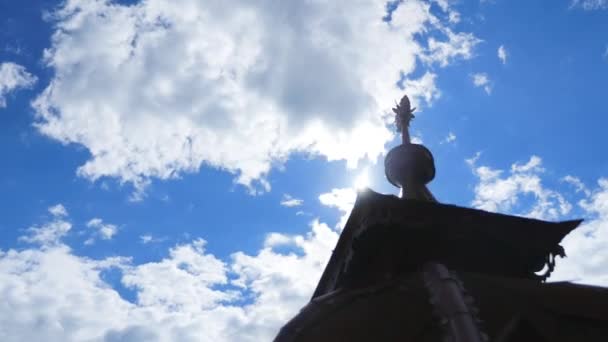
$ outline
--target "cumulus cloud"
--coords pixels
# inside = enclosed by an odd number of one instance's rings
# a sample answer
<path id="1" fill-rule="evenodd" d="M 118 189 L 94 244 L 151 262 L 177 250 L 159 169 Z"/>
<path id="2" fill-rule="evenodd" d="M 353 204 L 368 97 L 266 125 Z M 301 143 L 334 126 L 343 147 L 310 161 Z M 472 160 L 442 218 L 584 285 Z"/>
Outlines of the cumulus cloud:
<path id="1" fill-rule="evenodd" d="M 456 11 L 453 11 L 449 13 L 449 22 L 455 24 L 460 22 L 461 21 L 461 17 L 460 13 Z"/>
<path id="2" fill-rule="evenodd" d="M 405 93 L 409 95 L 407 97 L 422 98 L 426 101 L 426 103 L 430 104 L 441 96 L 441 92 L 436 86 L 436 75 L 430 72 L 426 72 L 421 78 L 417 79 L 408 79 L 403 82 L 403 88 Z"/>
<path id="3" fill-rule="evenodd" d="M 103 240 L 108 240 L 112 239 L 114 235 L 118 232 L 118 228 L 115 224 L 104 223 L 102 219 L 98 218 L 93 218 L 87 222 L 86 226 L 90 228 L 95 229 L 93 236 L 86 240 L 84 244 L 93 244 L 98 236 Z"/>
<path id="4" fill-rule="evenodd" d="M 149 234 L 144 234 L 139 237 L 140 243 L 144 244 L 155 243 L 161 242 L 166 240 L 166 238 L 164 237 L 154 237 L 153 235 Z"/>
<path id="5" fill-rule="evenodd" d="M 304 200 L 295 198 L 288 194 L 284 194 L 282 199 L 280 203 L 282 206 L 289 207 L 294 207 L 301 206 L 303 203 L 303 201 Z"/>
<path id="6" fill-rule="evenodd" d="M 255 295 L 254 303 L 248 308 L 250 315 L 264 325 L 251 325 L 242 332 L 253 331 L 251 332 L 267 330 L 266 336 L 272 335 L 309 300 L 333 249 L 338 239 L 338 233 L 326 225 L 314 220 L 311 225 L 311 231 L 305 235 L 287 236 L 291 246 L 304 256 L 299 256 L 292 252 L 285 254 L 276 253 L 271 247 L 266 247 L 253 256 L 242 253 L 234 253 L 232 270 L 239 275 L 234 283 L 245 287 Z M 270 340 L 269 337 L 257 340 Z"/>
<path id="7" fill-rule="evenodd" d="M 0 108 L 6 107 L 6 96 L 11 92 L 17 89 L 24 88 L 31 88 L 37 80 L 37 78 L 26 71 L 26 68 L 20 65 L 10 62 L 0 63 Z"/>
<path id="8" fill-rule="evenodd" d="M 589 189 L 586 186 L 578 177 L 570 175 L 565 175 L 561 180 L 575 187 L 576 192 L 582 192 L 586 195 L 589 196 L 591 193 Z"/>
<path id="9" fill-rule="evenodd" d="M 449 38 L 445 41 L 439 41 L 431 37 L 428 42 L 430 53 L 429 55 L 424 55 L 420 58 L 427 62 L 439 63 L 440 66 L 445 67 L 455 59 L 458 58 L 466 60 L 473 58 L 473 48 L 482 41 L 478 39 L 472 34 L 463 32 L 455 33 L 446 29 L 446 34 Z"/>
<path id="10" fill-rule="evenodd" d="M 67 221 L 67 211 L 63 205 L 58 204 L 47 209 L 52 216 L 52 220 L 40 226 L 32 226 L 27 229 L 28 234 L 20 237 L 20 240 L 29 243 L 38 244 L 44 248 L 54 246 L 58 244 L 63 236 L 64 236 L 70 231 L 72 227 L 71 223 Z"/>
<path id="11" fill-rule="evenodd" d="M 380 20 L 385 14 L 385 3 L 369 0 L 345 5 L 332 2 L 237 1 L 228 6 L 213 1 L 171 0 L 149 0 L 129 5 L 103 0 L 67 0 L 53 15 L 55 27 L 51 46 L 45 52 L 45 62 L 55 72 L 51 82 L 33 103 L 40 132 L 64 143 L 79 143 L 89 151 L 90 159 L 78 169 L 78 175 L 93 180 L 109 176 L 134 185 L 139 195 L 152 178 L 168 179 L 177 177 L 184 172 L 194 172 L 204 165 L 224 169 L 236 175 L 236 181 L 253 189 L 269 190 L 270 185 L 264 180 L 273 165 L 284 162 L 294 150 L 333 160 L 346 160 L 352 168 L 362 158 L 374 159 L 384 151 L 384 145 L 393 135 L 385 125 L 391 104 L 403 94 L 396 84 L 402 74 L 409 77 L 416 68 L 418 59 L 444 66 L 456 59 L 468 59 L 479 40 L 469 33 L 451 31 L 445 18 L 434 15 L 429 2 L 421 0 L 402 2 L 393 13 L 390 24 Z M 435 74 L 428 73 L 419 79 L 407 79 L 415 104 L 436 99 Z"/>
<path id="12" fill-rule="evenodd" d="M 326 206 L 335 208 L 339 210 L 342 215 L 337 225 L 337 229 L 343 229 L 354 205 L 357 195 L 357 191 L 352 188 L 333 188 L 330 192 L 319 195 L 319 200 L 322 204 Z"/>
<path id="13" fill-rule="evenodd" d="M 0 337 L 3 341 L 66 341 L 103 340 L 104 330 L 110 327 L 127 325 L 133 305 L 121 299 L 117 293 L 101 280 L 100 272 L 118 263 L 119 259 L 91 260 L 73 255 L 68 247 L 61 243 L 44 249 L 33 248 L 20 251 L 12 250 L 0 251 L 0 290 L 3 294 L 3 299 L 0 303 L 0 321 L 2 326 Z"/>
<path id="14" fill-rule="evenodd" d="M 206 251 L 206 240 L 198 239 L 171 247 L 167 256 L 158 261 L 136 264 L 128 257 L 95 259 L 78 256 L 61 240 L 42 248 L 32 247 L 22 250 L 0 250 L 0 293 L 4 294 L 0 306 L 0 340 L 5 341 L 219 341 L 270 341 L 279 328 L 309 300 L 313 290 L 338 238 L 337 231 L 318 221 L 312 221 L 309 232 L 303 235 L 269 234 L 262 248 L 255 254 L 236 252 L 227 260 L 223 260 Z M 604 247 L 608 239 L 608 180 L 602 178 L 589 196 L 585 195 L 578 205 L 593 218 L 578 230 L 568 236 L 564 242 L 569 257 L 558 262 L 553 280 L 575 280 L 579 282 L 608 285 L 605 269 L 608 264 L 608 253 Z M 326 204 L 347 210 L 354 199 L 347 189 L 335 189 L 323 197 Z M 122 273 L 121 285 L 136 291 L 136 300 L 130 301 L 123 299 L 103 275 L 110 270 Z M 511 173 L 540 173 L 543 165 L 531 158 L 529 162 L 510 168 Z M 48 226 L 59 218 L 52 216 L 50 221 L 38 226 Z M 278 247 L 291 247 L 286 251 Z"/>
<path id="15" fill-rule="evenodd" d="M 411 136 L 411 143 L 416 144 L 423 144 L 424 142 L 421 135 L 419 134 L 417 135 L 415 135 Z"/>
<path id="16" fill-rule="evenodd" d="M 324 193 L 319 196 L 319 200 L 322 204 L 330 207 L 334 207 L 343 212 L 350 212 L 354 204 L 357 194 L 355 190 L 351 188 L 335 188 L 328 193 Z"/>
<path id="17" fill-rule="evenodd" d="M 572 0 L 571 3 L 570 7 L 572 8 L 576 7 L 581 8 L 585 10 L 595 10 L 608 9 L 608 0 Z"/>
<path id="18" fill-rule="evenodd" d="M 480 87 L 483 88 L 486 93 L 486 94 L 490 95 L 492 91 L 492 87 L 491 82 L 487 74 L 488 73 L 476 73 L 470 76 L 473 83 L 476 87 Z"/>
<path id="19" fill-rule="evenodd" d="M 445 13 L 447 13 L 449 22 L 454 24 L 459 22 L 460 20 L 460 13 L 452 8 L 448 0 L 432 0 L 430 1 L 434 3 Z"/>
<path id="20" fill-rule="evenodd" d="M 543 185 L 541 176 L 544 171 L 541 158 L 533 155 L 526 164 L 513 163 L 507 175 L 504 170 L 494 169 L 488 166 L 477 166 L 479 155 L 475 157 L 467 161 L 476 177 L 478 177 L 478 182 L 474 189 L 475 198 L 472 203 L 475 208 L 496 212 L 507 212 L 540 219 L 556 219 L 571 212 L 572 206 L 560 192 L 550 189 Z M 526 195 L 533 197 L 532 206 L 522 206 L 521 202 Z"/>
<path id="21" fill-rule="evenodd" d="M 576 203 L 585 220 L 581 226 L 565 237 L 562 243 L 568 257 L 558 260 L 555 271 L 548 281 L 568 281 L 601 286 L 608 286 L 608 252 L 605 247 L 608 242 L 608 179 L 600 177 L 595 188 L 590 188 L 577 177 L 569 175 L 562 178 L 562 184 L 567 183 L 575 187 L 576 192 L 565 195 L 567 192 L 556 189 L 549 189 L 543 185 L 541 177 L 544 171 L 541 158 L 533 155 L 526 164 L 513 164 L 508 174 L 503 170 L 497 170 L 487 166 L 477 166 L 479 155 L 469 161 L 479 181 L 475 188 L 475 199 L 472 204 L 480 209 L 552 220 L 573 218 L 568 216 L 573 206 L 569 203 Z M 523 201 L 526 195 L 531 197 L 532 201 Z"/>
<path id="22" fill-rule="evenodd" d="M 453 142 L 456 141 L 457 137 L 453 132 L 449 132 L 445 139 L 441 141 L 441 144 L 447 143 L 448 144 Z"/>
<path id="23" fill-rule="evenodd" d="M 151 242 L 153 241 L 153 237 L 152 236 L 148 234 L 145 234 L 140 236 L 140 240 L 142 244 L 146 244 Z"/>
<path id="24" fill-rule="evenodd" d="M 542 166 L 542 160 L 539 156 L 534 155 L 532 156 L 531 156 L 528 162 L 524 164 L 521 164 L 515 163 L 511 165 L 511 172 L 514 173 L 537 172 L 539 173 L 545 171 L 543 167 Z"/>
<path id="25" fill-rule="evenodd" d="M 68 216 L 68 213 L 65 207 L 61 204 L 57 204 L 48 208 L 48 210 L 53 216 L 57 217 Z"/>
<path id="26" fill-rule="evenodd" d="M 128 257 L 94 259 L 78 256 L 59 238 L 44 248 L 33 247 L 20 251 L 14 250 L 0 251 L 0 293 L 4 294 L 0 306 L 0 340 L 5 341 L 209 341 L 267 341 L 272 339 L 280 327 L 309 300 L 320 275 L 338 238 L 338 233 L 323 223 L 313 221 L 309 232 L 304 235 L 269 234 L 263 247 L 255 255 L 236 251 L 229 260 L 222 260 L 206 252 L 206 240 L 198 239 L 172 247 L 162 260 L 135 265 Z M 132 302 L 121 297 L 112 284 L 105 281 L 104 274 L 111 270 L 122 272 L 121 285 L 135 291 L 136 299 Z M 278 252 L 274 247 L 290 245 L 290 252 Z M 39 226 L 44 227 L 53 224 L 58 218 L 54 216 L 51 221 Z"/>
<path id="27" fill-rule="evenodd" d="M 503 65 L 507 63 L 508 54 L 504 45 L 500 45 L 497 51 L 497 55 L 499 59 Z"/>
<path id="28" fill-rule="evenodd" d="M 139 305 L 151 307 L 158 307 L 171 311 L 179 311 L 194 312 L 215 307 L 220 303 L 238 298 L 238 292 L 214 290 L 211 286 L 227 284 L 228 280 L 226 264 L 212 255 L 206 254 L 204 248 L 206 241 L 202 239 L 196 239 L 190 243 L 177 246 L 171 249 L 168 257 L 158 262 L 153 262 L 132 267 L 126 267 L 122 280 L 123 284 L 129 287 L 137 289 L 137 300 Z"/>
<path id="29" fill-rule="evenodd" d="M 551 280 L 565 280 L 604 286 L 608 286 L 608 275 L 605 271 L 608 267 L 608 252 L 605 247 L 608 242 L 608 179 L 602 178 L 597 182 L 597 187 L 588 193 L 584 193 L 585 197 L 579 201 L 580 208 L 584 210 L 587 219 L 582 226 L 567 236 L 563 243 L 568 257 L 560 262 Z"/>

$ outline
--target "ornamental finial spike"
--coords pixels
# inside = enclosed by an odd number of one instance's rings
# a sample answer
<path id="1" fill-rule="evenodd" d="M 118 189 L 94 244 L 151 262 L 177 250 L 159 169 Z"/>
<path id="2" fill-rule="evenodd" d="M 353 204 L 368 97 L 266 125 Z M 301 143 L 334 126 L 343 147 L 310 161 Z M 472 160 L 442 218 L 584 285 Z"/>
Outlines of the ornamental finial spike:
<path id="1" fill-rule="evenodd" d="M 413 113 L 416 108 L 412 108 L 409 99 L 406 94 L 392 111 L 396 114 L 395 123 L 398 131 L 402 133 L 402 144 L 390 150 L 385 158 L 385 170 L 386 176 L 390 183 L 400 188 L 402 198 L 436 202 L 436 200 L 426 186 L 435 176 L 435 171 L 434 160 L 431 152 L 427 148 L 420 144 L 412 144 L 410 140 L 409 129 L 410 122 L 414 117 Z"/>
<path id="2" fill-rule="evenodd" d="M 412 114 L 417 108 L 411 108 L 411 104 L 409 99 L 407 95 L 404 95 L 399 103 L 392 109 L 395 114 L 395 124 L 398 132 L 402 132 L 402 143 L 410 143 L 410 138 L 408 129 L 411 120 L 416 117 Z"/>

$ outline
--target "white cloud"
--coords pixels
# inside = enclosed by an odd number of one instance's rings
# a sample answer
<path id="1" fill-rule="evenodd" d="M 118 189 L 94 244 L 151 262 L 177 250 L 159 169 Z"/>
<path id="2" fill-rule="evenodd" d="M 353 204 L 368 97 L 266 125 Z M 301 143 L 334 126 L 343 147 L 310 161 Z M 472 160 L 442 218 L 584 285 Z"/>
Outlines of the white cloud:
<path id="1" fill-rule="evenodd" d="M 448 144 L 454 142 L 457 138 L 457 137 L 453 132 L 449 132 L 445 139 L 441 141 L 441 144 L 448 143 Z"/>
<path id="2" fill-rule="evenodd" d="M 566 199 L 557 189 L 549 189 L 543 185 L 540 177 L 543 171 L 541 158 L 533 156 L 526 164 L 513 164 L 508 175 L 503 175 L 504 171 L 490 168 L 486 166 L 476 166 L 476 161 L 471 161 L 474 172 L 479 178 L 479 182 L 475 188 L 474 206 L 486 210 L 515 214 L 544 219 L 572 219 L 564 216 L 571 212 L 570 202 L 577 202 L 585 220 L 581 226 L 566 236 L 562 242 L 566 252 L 567 257 L 557 261 L 555 270 L 549 281 L 568 281 L 603 286 L 608 286 L 608 251 L 605 247 L 608 243 L 608 179 L 600 178 L 595 189 L 589 189 L 579 178 L 569 175 L 562 178 L 562 182 L 576 186 L 575 198 Z M 532 201 L 523 204 L 523 195 L 532 195 Z"/>
<path id="3" fill-rule="evenodd" d="M 450 9 L 449 3 L 448 0 L 433 0 L 431 1 L 438 5 L 440 9 L 444 12 L 448 12 Z"/>
<path id="4" fill-rule="evenodd" d="M 503 65 L 507 63 L 508 54 L 504 46 L 505 45 L 500 45 L 497 51 L 497 55 L 499 59 Z"/>
<path id="5" fill-rule="evenodd" d="M 239 274 L 236 283 L 246 287 L 256 295 L 254 303 L 249 309 L 252 317 L 260 318 L 260 322 L 267 321 L 268 325 L 262 328 L 271 332 L 267 335 L 273 335 L 278 327 L 284 324 L 293 315 L 309 300 L 339 235 L 325 224 L 314 221 L 312 225 L 312 229 L 306 236 L 290 236 L 289 239 L 293 241 L 292 246 L 300 251 L 304 256 L 299 258 L 295 253 L 279 254 L 268 248 L 263 248 L 256 256 L 250 256 L 243 253 L 236 253 L 233 257 L 233 263 L 232 270 Z M 260 327 L 251 326 L 253 331 L 260 330 Z M 258 340 L 270 340 L 269 338 Z"/>
<path id="6" fill-rule="evenodd" d="M 590 191 L 581 180 L 577 177 L 571 175 L 567 175 L 561 179 L 562 181 L 570 184 L 574 186 L 577 193 L 582 192 L 586 195 L 588 196 L 592 193 Z"/>
<path id="7" fill-rule="evenodd" d="M 354 205 L 357 195 L 357 191 L 352 188 L 336 188 L 331 190 L 331 192 L 319 195 L 319 201 L 324 205 L 330 207 L 336 208 L 340 211 L 342 215 L 337 225 L 337 229 L 343 229 Z"/>
<path id="8" fill-rule="evenodd" d="M 410 139 L 411 139 L 411 143 L 416 144 L 422 144 L 424 143 L 421 135 L 412 135 Z"/>
<path id="9" fill-rule="evenodd" d="M 350 212 L 354 204 L 357 194 L 355 190 L 351 188 L 336 188 L 331 190 L 331 192 L 319 195 L 319 200 L 322 204 L 330 207 L 334 207 L 344 213 L 346 212 Z"/>
<path id="10" fill-rule="evenodd" d="M 282 206 L 289 207 L 295 207 L 300 206 L 303 204 L 303 200 L 301 199 L 294 198 L 290 195 L 289 194 L 285 194 L 284 193 L 283 198 L 280 203 Z"/>
<path id="11" fill-rule="evenodd" d="M 473 82 L 473 84 L 477 87 L 482 87 L 487 94 L 490 95 L 492 91 L 492 86 L 488 76 L 486 73 L 476 73 L 470 76 Z"/>
<path id="12" fill-rule="evenodd" d="M 607 60 L 608 62 L 608 45 L 605 49 L 604 53 L 603 54 L 603 58 Z"/>
<path id="13" fill-rule="evenodd" d="M 442 11 L 448 14 L 448 21 L 451 23 L 458 23 L 460 20 L 460 13 L 456 11 L 451 8 L 448 0 L 431 0 L 431 2 L 435 3 L 441 10 Z"/>
<path id="14" fill-rule="evenodd" d="M 65 207 L 61 204 L 57 204 L 48 208 L 48 211 L 54 216 L 59 217 L 64 216 L 68 216 L 68 213 Z"/>
<path id="15" fill-rule="evenodd" d="M 542 159 L 536 155 L 532 155 L 534 156 L 531 156 L 529 161 L 525 164 L 521 164 L 515 163 L 511 166 L 511 173 L 516 173 L 535 172 L 540 173 L 546 171 L 541 167 L 542 163 Z"/>
<path id="16" fill-rule="evenodd" d="M 167 238 L 158 238 L 153 236 L 149 234 L 144 234 L 139 237 L 142 244 L 155 243 L 164 241 Z"/>
<path id="17" fill-rule="evenodd" d="M 6 107 L 6 96 L 13 91 L 20 88 L 27 88 L 32 87 L 37 80 L 37 78 L 26 71 L 25 67 L 11 62 L 0 63 L 0 108 Z"/>
<path id="18" fill-rule="evenodd" d="M 0 336 L 3 341 L 76 341 L 93 340 L 102 341 L 104 330 L 114 326 L 122 326 L 127 324 L 133 305 L 123 300 L 100 279 L 100 272 L 117 263 L 118 259 L 94 260 L 78 257 L 72 254 L 67 246 L 61 244 L 44 249 L 8 250 L 0 253 L 0 290 L 3 294 L 3 299 L 0 303 L 0 321 L 2 325 Z"/>
<path id="19" fill-rule="evenodd" d="M 575 7 L 579 7 L 584 9 L 585 10 L 593 10 L 608 9 L 608 0 L 572 0 L 570 6 L 571 8 Z"/>
<path id="20" fill-rule="evenodd" d="M 563 243 L 568 257 L 560 261 L 551 280 L 566 280 L 603 286 L 608 286 L 608 274 L 606 270 L 608 266 L 608 252 L 605 247 L 608 243 L 608 179 L 603 178 L 598 181 L 598 187 L 588 194 L 579 202 L 579 206 L 585 211 L 587 219 L 580 228 L 571 233 L 564 239 Z"/>
<path id="21" fill-rule="evenodd" d="M 410 96 L 414 98 L 422 98 L 429 104 L 441 97 L 441 93 L 435 83 L 437 75 L 430 72 L 426 72 L 421 78 L 412 80 L 408 79 L 403 84 L 404 92 Z"/>
<path id="22" fill-rule="evenodd" d="M 1 339 L 6 342 L 21 341 L 219 341 L 271 341 L 279 328 L 308 301 L 337 240 L 339 233 L 322 223 L 313 220 L 310 232 L 304 235 L 269 234 L 262 249 L 252 255 L 241 252 L 235 252 L 229 260 L 222 260 L 207 252 L 204 240 L 198 239 L 171 248 L 167 257 L 155 262 L 134 265 L 129 258 L 121 257 L 94 259 L 77 256 L 62 242 L 43 248 L 0 251 L 0 293 L 4 293 L 0 305 Z M 564 243 L 569 257 L 558 262 L 553 280 L 574 279 L 580 282 L 608 285 L 605 269 L 608 264 L 608 253 L 604 247 L 608 241 L 608 180 L 602 179 L 592 193 L 579 204 L 593 219 L 565 239 Z M 122 284 L 137 292 L 136 302 L 125 301 L 104 279 L 107 270 L 117 270 L 123 273 Z M 348 209 L 346 191 L 337 189 L 325 197 L 325 202 L 339 208 Z M 293 252 L 279 252 L 273 248 L 287 246 L 293 247 Z M 538 165 L 526 168 L 528 173 L 540 172 Z M 535 164 L 532 160 L 511 170 L 522 170 L 523 165 Z"/>
<path id="23" fill-rule="evenodd" d="M 474 156 L 470 158 L 466 159 L 465 158 L 465 162 L 471 167 L 474 167 L 476 163 L 479 159 L 481 156 L 482 152 L 481 151 L 477 151 Z"/>
<path id="24" fill-rule="evenodd" d="M 289 245 L 294 243 L 295 242 L 293 237 L 284 234 L 278 233 L 274 232 L 276 233 L 271 233 L 266 236 L 264 243 L 264 247 L 269 248 L 273 248 L 273 247 Z"/>
<path id="25" fill-rule="evenodd" d="M 0 305 L 1 339 L 6 342 L 21 341 L 260 341 L 271 340 L 277 332 L 310 298 L 312 292 L 338 238 L 338 233 L 319 221 L 312 221 L 310 232 L 304 235 L 269 234 L 263 248 L 254 255 L 238 252 L 234 253 L 229 261 L 220 260 L 205 250 L 206 241 L 199 239 L 171 248 L 168 256 L 159 261 L 133 265 L 130 258 L 119 257 L 97 260 L 74 255 L 68 246 L 58 240 L 51 247 L 0 251 L 0 293 L 4 293 Z M 111 269 L 122 272 L 122 285 L 135 290 L 138 297 L 134 303 L 124 300 L 104 279 L 104 273 Z M 278 252 L 272 248 L 289 244 L 293 252 Z M 49 226 L 53 221 L 42 225 Z"/>
<path id="26" fill-rule="evenodd" d="M 449 14 L 449 22 L 455 24 L 460 22 L 461 20 L 461 16 L 459 12 L 455 11 L 451 11 Z"/>
<path id="27" fill-rule="evenodd" d="M 445 30 L 448 40 L 444 41 L 439 41 L 431 37 L 428 42 L 428 46 L 430 53 L 421 57 L 424 61 L 428 62 L 439 63 L 440 66 L 445 67 L 455 59 L 457 58 L 467 60 L 473 58 L 473 51 L 475 46 L 482 41 L 470 33 L 455 33 L 448 29 Z"/>
<path id="28" fill-rule="evenodd" d="M 543 161 L 537 156 L 532 156 L 528 162 L 524 164 L 513 163 L 508 175 L 504 175 L 504 171 L 485 166 L 476 166 L 477 158 L 467 161 L 480 182 L 475 186 L 475 198 L 472 205 L 477 208 L 490 211 L 512 213 L 540 219 L 556 219 L 569 213 L 572 207 L 562 194 L 557 191 L 546 188 L 542 183 L 541 175 L 544 170 L 541 166 Z M 521 201 L 525 195 L 532 195 L 533 202 L 528 211 L 516 211 Z"/>
<path id="29" fill-rule="evenodd" d="M 40 226 L 32 226 L 27 229 L 28 234 L 19 238 L 20 240 L 29 243 L 38 244 L 45 248 L 55 246 L 60 243 L 61 238 L 67 234 L 71 230 L 72 226 L 71 223 L 66 220 L 67 212 L 61 203 L 50 207 L 47 209 L 53 216 L 52 220 Z"/>
<path id="30" fill-rule="evenodd" d="M 109 223 L 104 223 L 102 219 L 98 218 L 93 218 L 87 222 L 86 226 L 90 228 L 97 229 L 94 235 L 99 237 L 103 240 L 108 240 L 112 239 L 114 235 L 118 232 L 117 226 Z M 91 238 L 87 244 L 90 244 L 94 242 L 94 238 Z"/>
<path id="31" fill-rule="evenodd" d="M 402 3 L 393 13 L 391 23 L 381 22 L 385 9 L 384 3 L 366 0 L 347 6 L 334 2 L 314 2 L 236 1 L 228 7 L 212 1 L 170 0 L 151 0 L 128 5 L 102 0 L 69 0 L 55 13 L 56 27 L 51 46 L 45 53 L 45 61 L 54 71 L 54 77 L 46 89 L 33 103 L 38 116 L 36 125 L 43 134 L 63 142 L 80 144 L 87 148 L 92 157 L 77 170 L 80 176 L 93 180 L 112 176 L 135 186 L 137 199 L 152 178 L 168 179 L 177 177 L 184 172 L 195 172 L 202 164 L 234 172 L 238 183 L 266 190 L 270 187 L 265 178 L 272 166 L 285 161 L 294 150 L 320 156 L 330 160 L 346 160 L 351 168 L 362 158 L 374 159 L 384 151 L 384 144 L 393 138 L 380 112 L 390 116 L 390 107 L 403 93 L 395 85 L 402 71 L 407 77 L 415 70 L 417 58 L 444 66 L 456 59 L 467 59 L 473 56 L 472 50 L 479 40 L 469 33 L 454 32 L 446 26 L 447 19 L 433 16 L 428 2 L 419 0 Z M 413 102 L 437 99 L 434 75 L 429 73 L 419 79 L 405 82 L 414 90 Z M 434 36 L 425 47 L 414 38 L 431 32 Z"/>
<path id="32" fill-rule="evenodd" d="M 205 253 L 204 247 L 206 243 L 203 239 L 198 239 L 189 244 L 179 245 L 171 249 L 169 257 L 157 262 L 153 262 L 133 267 L 128 267 L 125 271 L 122 281 L 126 286 L 137 289 L 138 304 L 144 306 L 157 307 L 172 311 L 179 311 L 194 312 L 215 307 L 220 303 L 238 298 L 238 292 L 214 290 L 213 285 L 228 284 L 227 267 L 224 262 L 211 255 Z"/>

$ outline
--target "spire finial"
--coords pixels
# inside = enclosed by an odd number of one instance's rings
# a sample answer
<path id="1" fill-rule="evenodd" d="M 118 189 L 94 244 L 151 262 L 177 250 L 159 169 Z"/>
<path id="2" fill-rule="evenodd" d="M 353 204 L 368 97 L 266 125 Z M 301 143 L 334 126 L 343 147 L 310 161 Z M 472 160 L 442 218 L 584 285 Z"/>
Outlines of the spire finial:
<path id="1" fill-rule="evenodd" d="M 417 108 L 411 108 L 411 104 L 409 99 L 407 95 L 404 95 L 401 100 L 398 104 L 396 102 L 396 107 L 392 109 L 395 114 L 395 124 L 398 132 L 402 132 L 402 143 L 410 143 L 409 128 L 410 121 L 416 117 L 412 114 Z"/>
<path id="2" fill-rule="evenodd" d="M 409 124 L 414 117 L 413 113 L 416 108 L 411 108 L 411 104 L 407 95 L 404 95 L 400 102 L 393 109 L 397 131 L 402 133 L 402 144 L 389 151 L 385 159 L 385 172 L 388 180 L 394 185 L 401 188 L 401 196 L 404 198 L 431 201 L 436 201 L 434 197 L 425 185 L 434 178 L 435 172 L 435 168 L 432 153 L 426 148 L 419 144 L 412 144 L 410 140 L 409 129 Z"/>

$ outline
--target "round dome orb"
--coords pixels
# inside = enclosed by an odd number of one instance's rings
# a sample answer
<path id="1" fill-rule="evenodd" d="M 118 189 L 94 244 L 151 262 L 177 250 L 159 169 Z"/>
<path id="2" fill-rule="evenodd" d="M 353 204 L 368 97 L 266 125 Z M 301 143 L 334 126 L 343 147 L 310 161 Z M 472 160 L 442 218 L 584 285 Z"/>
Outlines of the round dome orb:
<path id="1" fill-rule="evenodd" d="M 435 168 L 433 155 L 427 148 L 422 145 L 416 144 L 402 144 L 390 150 L 385 159 L 385 174 L 390 183 L 400 188 L 404 188 L 408 184 L 427 184 L 435 178 Z"/>

